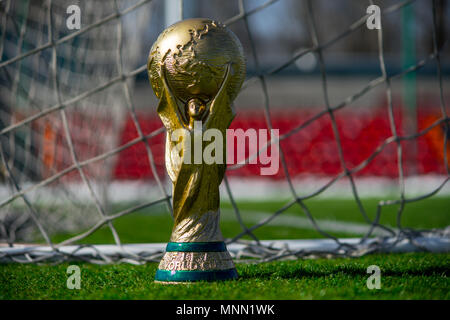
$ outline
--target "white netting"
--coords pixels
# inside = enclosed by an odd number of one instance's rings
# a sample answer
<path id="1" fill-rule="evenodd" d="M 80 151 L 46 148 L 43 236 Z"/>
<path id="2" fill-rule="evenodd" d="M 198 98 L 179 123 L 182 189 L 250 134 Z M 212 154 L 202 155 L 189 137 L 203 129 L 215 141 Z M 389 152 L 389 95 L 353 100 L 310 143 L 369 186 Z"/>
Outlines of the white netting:
<path id="1" fill-rule="evenodd" d="M 112 223 L 114 219 L 157 204 L 166 203 L 170 208 L 170 197 L 158 173 L 151 147 L 151 138 L 165 132 L 163 127 L 144 135 L 131 95 L 131 89 L 135 76 L 146 72 L 146 64 L 135 68 L 143 44 L 146 50 L 148 45 L 141 40 L 150 24 L 151 1 L 85 1 L 82 29 L 70 32 L 65 26 L 67 7 L 77 1 L 2 1 L 0 54 L 1 60 L 0 122 L 1 156 L 0 240 L 12 247 L 0 249 L 0 259 L 7 261 L 35 262 L 53 259 L 60 261 L 75 257 L 98 263 L 117 261 L 139 262 L 159 260 L 164 249 L 159 246 L 123 246 Z M 248 18 L 271 7 L 276 1 L 267 1 L 247 11 L 243 0 L 239 2 L 239 13 L 223 22 L 227 25 L 243 22 L 251 46 L 250 57 L 255 64 L 256 75 L 246 80 L 245 87 L 253 83 L 260 85 L 267 128 L 272 128 L 268 90 L 266 78 L 278 73 L 312 51 L 317 55 L 320 68 L 325 108 L 300 125 L 281 136 L 280 140 L 288 139 L 322 117 L 330 117 L 342 171 L 308 195 L 299 196 L 290 176 L 282 146 L 280 151 L 281 163 L 292 200 L 268 217 L 248 228 L 243 222 L 227 177 L 223 183 L 243 231 L 227 241 L 235 258 L 256 258 L 260 261 L 315 255 L 358 255 L 408 245 L 421 249 L 436 250 L 426 239 L 437 241 L 448 251 L 448 233 L 444 230 L 414 230 L 402 227 L 401 218 L 405 205 L 436 195 L 446 184 L 450 177 L 447 155 L 447 134 L 443 143 L 446 176 L 431 192 L 415 197 L 406 198 L 402 142 L 417 139 L 439 125 L 448 133 L 449 120 L 444 103 L 440 56 L 436 38 L 436 0 L 429 5 L 433 18 L 433 51 L 424 59 L 396 74 L 387 75 L 383 49 L 383 29 L 378 30 L 379 67 L 382 75 L 337 105 L 330 105 L 323 51 L 365 25 L 368 15 L 361 16 L 344 31 L 326 42 L 320 42 L 311 0 L 305 2 L 312 47 L 298 51 L 291 59 L 270 70 L 261 69 Z M 385 86 L 391 135 L 366 159 L 351 169 L 347 167 L 334 114 L 379 86 Z M 400 135 L 396 126 L 392 98 L 391 81 L 421 68 L 431 61 L 436 61 L 441 117 L 429 126 L 411 135 Z M 369 228 L 363 237 L 355 241 L 342 241 L 321 229 L 304 201 L 319 195 L 342 179 L 348 179 L 357 205 Z M 145 143 L 147 159 L 157 187 L 146 202 L 111 213 L 109 194 L 113 166 L 119 153 L 141 142 Z M 360 198 L 354 177 L 391 143 L 396 146 L 398 163 L 399 197 L 395 200 L 380 201 L 373 221 L 369 216 Z M 319 233 L 328 239 L 327 246 L 303 246 L 288 242 L 272 244 L 259 241 L 253 232 L 281 215 L 292 206 L 298 206 Z M 102 250 L 100 246 L 73 245 L 78 241 L 92 234 L 106 224 L 114 236 L 117 247 Z M 138 137 L 123 144 L 118 140 L 119 123 L 126 115 L 131 117 Z M 396 230 L 379 223 L 383 207 L 399 205 Z M 72 232 L 82 230 L 78 235 L 57 244 L 49 240 L 54 231 Z M 395 12 L 415 1 L 404 1 L 383 9 L 383 15 Z M 17 246 L 17 242 L 33 241 L 37 239 L 44 240 L 49 247 Z M 372 239 L 380 229 L 388 236 Z M 228 167 L 232 171 L 246 164 Z M 241 240 L 248 234 L 253 241 Z"/>

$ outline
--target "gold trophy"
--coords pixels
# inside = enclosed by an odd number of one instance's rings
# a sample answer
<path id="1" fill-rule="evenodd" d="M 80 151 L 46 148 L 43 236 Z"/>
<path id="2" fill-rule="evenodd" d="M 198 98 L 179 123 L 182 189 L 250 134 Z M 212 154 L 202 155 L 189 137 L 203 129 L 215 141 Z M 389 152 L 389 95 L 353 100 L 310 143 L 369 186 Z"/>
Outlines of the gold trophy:
<path id="1" fill-rule="evenodd" d="M 165 159 L 167 172 L 173 184 L 172 196 L 174 224 L 170 240 L 155 276 L 155 281 L 165 283 L 178 283 L 197 281 L 210 281 L 236 279 L 238 276 L 233 262 L 224 242 L 219 226 L 220 214 L 219 205 L 220 201 L 219 190 L 226 168 L 226 158 L 219 163 L 215 162 L 196 161 L 191 142 L 199 135 L 210 129 L 219 130 L 222 137 L 223 155 L 226 155 L 226 130 L 235 116 L 232 104 L 242 85 L 245 75 L 245 61 L 242 46 L 237 37 L 225 26 L 213 20 L 199 18 L 180 21 L 163 31 L 151 48 L 148 63 L 148 73 L 152 88 L 159 100 L 157 111 L 167 131 Z M 202 141 L 201 152 L 206 148 Z"/>

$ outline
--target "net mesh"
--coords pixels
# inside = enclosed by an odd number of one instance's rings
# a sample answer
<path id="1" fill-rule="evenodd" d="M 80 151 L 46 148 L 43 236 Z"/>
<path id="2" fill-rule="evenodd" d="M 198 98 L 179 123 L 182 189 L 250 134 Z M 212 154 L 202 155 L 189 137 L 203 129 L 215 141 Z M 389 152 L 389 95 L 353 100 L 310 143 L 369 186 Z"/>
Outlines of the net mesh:
<path id="1" fill-rule="evenodd" d="M 136 76 L 146 72 L 146 64 L 132 69 L 137 60 L 136 48 L 142 44 L 139 38 L 149 20 L 151 0 L 137 1 L 133 4 L 117 1 L 90 1 L 85 11 L 90 13 L 80 30 L 70 32 L 64 27 L 67 7 L 72 3 L 61 1 L 25 1 L 18 4 L 10 0 L 2 2 L 0 55 L 2 59 L 0 66 L 2 80 L 0 114 L 0 143 L 2 191 L 0 206 L 0 234 L 2 242 L 13 248 L 23 248 L 27 250 L 0 251 L 0 260 L 20 262 L 64 261 L 75 257 L 95 263 L 159 261 L 163 253 L 160 248 L 149 246 L 144 249 L 123 245 L 113 223 L 115 219 L 152 206 L 164 204 L 171 209 L 171 198 L 166 190 L 151 149 L 152 139 L 166 132 L 162 126 L 148 133 L 143 129 L 131 95 L 131 87 Z M 242 231 L 227 242 L 228 246 L 237 245 L 232 253 L 235 258 L 259 261 L 316 256 L 358 256 L 372 252 L 388 250 L 405 241 L 413 247 L 423 249 L 420 239 L 429 237 L 448 238 L 448 230 L 419 230 L 402 227 L 402 214 L 406 205 L 434 196 L 446 185 L 450 177 L 446 134 L 443 142 L 445 175 L 438 187 L 426 194 L 408 198 L 405 193 L 405 177 L 403 165 L 404 141 L 414 140 L 441 126 L 448 133 L 449 119 L 445 107 L 440 53 L 436 37 L 436 0 L 430 6 L 433 18 L 433 51 L 425 58 L 395 74 L 387 74 L 383 46 L 383 28 L 377 30 L 380 76 L 370 81 L 360 90 L 336 105 L 330 104 L 326 67 L 322 53 L 334 44 L 366 25 L 368 14 L 361 17 L 336 36 L 325 42 L 319 40 L 312 1 L 305 1 L 312 47 L 296 52 L 291 59 L 270 70 L 265 70 L 261 67 L 250 24 L 249 17 L 269 8 L 278 0 L 269 0 L 248 11 L 244 0 L 240 0 L 238 14 L 223 22 L 228 25 L 240 22 L 244 24 L 251 47 L 250 53 L 257 74 L 246 80 L 243 86 L 259 85 L 264 102 L 262 108 L 268 130 L 273 128 L 267 78 L 286 69 L 300 58 L 312 52 L 318 57 L 325 108 L 280 137 L 280 141 L 288 139 L 324 117 L 330 118 L 341 167 L 340 172 L 310 194 L 299 195 L 292 181 L 282 143 L 280 147 L 281 164 L 292 199 L 270 216 L 249 227 L 244 222 L 228 178 L 224 178 L 224 186 Z M 391 134 L 362 162 L 350 169 L 345 159 L 335 114 L 378 86 L 384 86 Z M 392 81 L 418 70 L 431 61 L 436 63 L 441 117 L 427 127 L 409 135 L 401 134 L 397 128 L 392 92 Z M 365 235 L 356 241 L 343 241 L 321 229 L 305 200 L 318 196 L 342 179 L 347 179 L 361 215 L 369 227 Z M 146 157 L 158 189 L 148 196 L 148 201 L 112 213 L 108 196 L 112 169 L 119 153 L 140 143 L 145 143 Z M 359 195 L 355 175 L 362 170 L 389 145 L 395 145 L 398 167 L 398 199 L 379 201 L 373 220 L 368 214 Z M 334 245 L 323 250 L 299 248 L 286 242 L 281 245 L 259 240 L 254 231 L 274 221 L 290 208 L 297 206 L 318 232 Z M 109 255 L 96 246 L 75 244 L 104 226 L 110 229 L 117 247 Z M 119 120 L 130 115 L 138 136 L 121 145 L 117 136 Z M 380 223 L 383 207 L 398 206 L 396 229 Z M 53 232 L 81 230 L 85 231 L 58 243 L 51 242 Z M 382 15 L 400 10 L 415 1 L 403 1 L 384 9 Z M 133 38 L 125 29 L 127 19 L 137 19 L 136 27 Z M 48 248 L 17 244 L 37 239 L 44 241 Z M 245 163 L 229 166 L 228 172 L 246 166 L 255 154 L 247 157 Z M 388 236 L 373 238 L 382 229 Z M 81 193 L 87 194 L 88 201 L 77 199 Z M 270 142 L 258 150 L 258 154 L 269 146 Z M 252 240 L 244 240 L 243 236 L 250 236 Z"/>

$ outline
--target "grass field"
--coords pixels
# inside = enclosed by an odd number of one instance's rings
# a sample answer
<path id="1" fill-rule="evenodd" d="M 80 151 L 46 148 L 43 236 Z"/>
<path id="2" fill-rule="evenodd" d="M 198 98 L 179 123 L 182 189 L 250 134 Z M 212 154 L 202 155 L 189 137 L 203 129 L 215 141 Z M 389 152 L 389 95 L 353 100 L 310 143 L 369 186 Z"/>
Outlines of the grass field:
<path id="1" fill-rule="evenodd" d="M 238 281 L 181 285 L 175 286 L 156 284 L 152 281 L 158 264 L 150 263 L 142 266 L 126 265 L 115 265 L 101 266 L 89 264 L 78 264 L 81 268 L 81 290 L 70 290 L 66 288 L 67 275 L 66 271 L 68 264 L 62 264 L 54 266 L 20 265 L 11 264 L 0 267 L 0 299 L 7 299 L 450 299 L 450 281 L 448 274 L 450 267 L 450 254 L 408 253 L 407 254 L 373 255 L 356 259 L 344 258 L 328 260 L 324 259 L 276 262 L 253 265 L 238 264 L 237 269 L 240 276 Z M 366 285 L 368 275 L 366 271 L 367 267 L 374 264 L 381 268 L 381 289 L 369 290 Z"/>
<path id="2" fill-rule="evenodd" d="M 450 282 L 448 275 L 450 268 L 450 254 L 408 253 L 404 254 L 376 254 L 358 258 L 322 259 L 277 262 L 258 264 L 236 264 L 240 280 L 229 282 L 166 286 L 153 283 L 157 262 L 139 266 L 121 264 L 102 266 L 80 263 L 82 283 L 81 290 L 68 290 L 66 286 L 68 264 L 52 265 L 30 265 L 8 264 L 0 265 L 0 299 L 450 299 Z M 162 207 L 144 209 L 113 221 L 124 243 L 155 242 L 168 242 L 172 224 L 171 219 Z M 450 225 L 450 198 L 433 198 L 407 205 L 402 220 L 403 226 L 418 228 L 441 228 Z M 354 201 L 340 199 L 314 200 L 306 201 L 315 218 L 342 223 L 364 223 Z M 307 226 L 296 226 L 289 221 L 285 223 L 273 223 L 256 230 L 255 234 L 262 239 L 323 238 L 314 229 Z M 251 215 L 272 213 L 284 205 L 283 201 L 265 202 L 240 202 L 239 207 L 242 211 L 244 222 L 249 226 L 258 220 Z M 222 203 L 223 216 L 221 226 L 224 236 L 232 237 L 242 229 L 235 220 L 229 203 Z M 369 290 L 365 284 L 369 275 L 365 272 L 369 265 L 378 265 L 381 270 L 381 290 Z M 82 243 L 112 243 L 112 236 L 108 228 L 101 228 Z M 390 207 L 383 210 L 381 223 L 396 227 L 396 207 Z M 377 203 L 376 199 L 364 199 L 364 204 L 372 219 Z M 304 216 L 298 207 L 292 207 L 283 216 L 300 218 Z M 350 231 L 330 233 L 340 237 L 350 237 L 360 235 Z M 68 238 L 67 233 L 53 236 L 55 242 Z M 120 205 L 113 210 L 121 210 Z"/>
<path id="3" fill-rule="evenodd" d="M 172 225 L 172 219 L 166 211 L 164 205 L 140 210 L 113 221 L 123 243 L 130 243 L 167 242 L 170 236 Z M 402 217 L 402 226 L 421 229 L 442 228 L 450 225 L 450 198 L 439 197 L 408 204 L 405 208 Z M 356 223 L 367 226 L 353 199 L 313 199 L 305 202 L 315 218 L 319 220 L 319 226 L 321 220 Z M 285 217 L 305 217 L 298 206 L 293 206 L 269 224 L 256 230 L 255 235 L 262 239 L 302 239 L 324 238 L 311 226 L 301 227 L 293 225 L 290 220 L 285 223 L 277 223 Z M 267 216 L 284 206 L 287 201 L 250 201 L 238 203 L 244 223 L 249 227 L 259 220 L 259 216 Z M 221 204 L 222 216 L 221 227 L 224 237 L 229 238 L 234 236 L 242 230 L 234 214 L 230 203 L 224 202 Z M 81 243 L 115 243 L 108 227 L 103 227 L 90 236 L 82 240 Z M 396 219 L 398 206 L 391 206 L 383 209 L 380 223 L 396 228 Z M 363 203 L 370 218 L 374 219 L 377 199 L 364 199 Z M 342 232 L 329 231 L 333 235 L 339 237 L 350 237 L 359 236 L 363 234 L 350 231 Z M 54 242 L 58 242 L 66 239 L 71 235 L 61 234 L 53 237 Z M 117 212 L 124 208 L 118 205 L 113 211 Z M 261 213 L 255 220 L 255 213 Z M 247 235 L 246 239 L 251 239 Z"/>

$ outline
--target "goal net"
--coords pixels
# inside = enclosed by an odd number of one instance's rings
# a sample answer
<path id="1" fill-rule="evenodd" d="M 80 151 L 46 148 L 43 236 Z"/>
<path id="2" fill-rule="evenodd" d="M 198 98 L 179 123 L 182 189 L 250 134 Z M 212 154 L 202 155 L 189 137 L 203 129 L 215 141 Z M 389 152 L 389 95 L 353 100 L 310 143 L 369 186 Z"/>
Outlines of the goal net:
<path id="1" fill-rule="evenodd" d="M 262 41 L 261 32 L 276 32 L 275 28 L 255 26 L 252 19 L 262 14 L 273 17 L 266 24 L 282 19 L 278 5 L 288 8 L 295 3 L 286 0 L 240 1 L 224 4 L 224 12 L 235 10 L 235 14 L 219 19 L 233 30 L 243 42 L 251 71 L 236 102 L 238 115 L 233 125 L 280 130 L 280 170 L 276 177 L 260 176 L 256 179 L 251 160 L 269 146 L 264 144 L 238 164 L 228 166 L 227 174 L 221 187 L 222 197 L 229 202 L 240 231 L 227 239 L 227 245 L 234 258 L 258 261 L 319 256 L 358 256 L 373 252 L 412 250 L 448 251 L 450 247 L 449 228 L 418 229 L 402 226 L 403 213 L 407 205 L 449 192 L 448 183 L 450 176 L 449 119 L 445 101 L 442 55 L 445 45 L 440 38 L 442 1 L 433 1 L 421 6 L 428 10 L 430 49 L 423 57 L 415 58 L 398 70 L 389 69 L 384 47 L 388 36 L 383 29 L 384 18 L 415 6 L 415 1 L 386 1 L 381 6 L 381 28 L 371 31 L 372 51 L 377 57 L 377 76 L 367 79 L 338 101 L 333 97 L 327 61 L 328 51 L 364 29 L 370 14 L 363 9 L 375 3 L 348 4 L 358 17 L 341 21 L 325 40 L 320 37 L 323 32 L 317 4 L 310 0 L 294 4 L 302 8 L 303 19 L 295 21 L 302 26 L 304 42 L 289 39 L 297 34 L 284 34 L 291 47 L 293 55 L 277 57 L 275 64 L 267 64 L 273 44 Z M 146 55 L 157 34 L 162 31 L 169 20 L 196 16 L 204 12 L 190 1 L 53 1 L 49 0 L 19 1 L 1 1 L 0 77 L 0 261 L 35 262 L 81 259 L 95 263 L 159 261 L 164 251 L 165 243 L 126 244 L 114 224 L 115 220 L 146 209 L 158 208 L 169 213 L 171 200 L 169 184 L 164 168 L 164 128 L 156 115 L 156 101 L 140 97 L 139 84 L 146 83 L 145 91 L 152 92 L 146 77 Z M 344 184 L 365 224 L 352 227 L 360 237 L 346 238 L 336 236 L 328 230 L 343 230 L 349 226 L 335 221 L 319 221 L 307 202 L 333 190 L 338 193 Z M 398 81 L 404 79 L 406 83 L 420 70 L 431 66 L 433 74 L 431 96 L 438 112 L 421 115 L 421 121 L 407 117 L 404 110 L 408 95 L 401 104 L 397 99 Z M 304 81 L 311 66 L 317 69 L 318 81 L 311 86 L 322 107 L 280 111 L 274 105 L 277 95 L 289 100 L 287 90 L 296 91 L 295 86 L 271 80 L 279 74 Z M 259 229 L 284 218 L 287 224 L 308 224 L 321 236 L 319 240 L 263 240 L 256 235 Z M 287 199 L 285 204 L 269 215 L 242 211 L 239 197 L 257 195 L 263 198 L 269 193 Z M 383 93 L 383 108 L 364 123 L 364 111 L 346 118 L 345 111 L 377 90 Z M 377 189 L 393 188 L 393 193 L 380 196 L 375 212 L 368 212 L 361 197 L 370 195 Z M 110 232 L 115 244 L 88 244 L 83 241 L 106 227 Z M 70 29 L 67 20 L 76 11 L 67 11 L 71 5 L 78 5 L 81 13 L 80 29 Z M 381 219 L 386 207 L 396 207 L 396 226 L 382 224 Z M 383 137 L 371 145 L 365 136 L 371 129 L 386 132 Z M 257 110 L 240 110 L 240 103 L 259 97 Z M 304 216 L 285 216 L 285 212 L 297 208 Z M 252 215 L 252 224 L 245 220 L 245 215 Z M 362 134 L 348 140 L 358 129 Z"/>

